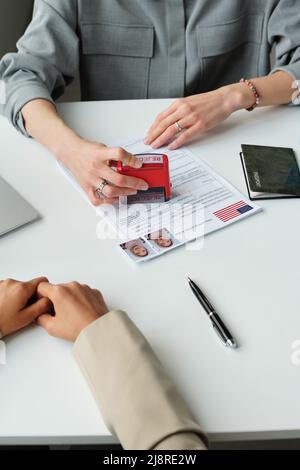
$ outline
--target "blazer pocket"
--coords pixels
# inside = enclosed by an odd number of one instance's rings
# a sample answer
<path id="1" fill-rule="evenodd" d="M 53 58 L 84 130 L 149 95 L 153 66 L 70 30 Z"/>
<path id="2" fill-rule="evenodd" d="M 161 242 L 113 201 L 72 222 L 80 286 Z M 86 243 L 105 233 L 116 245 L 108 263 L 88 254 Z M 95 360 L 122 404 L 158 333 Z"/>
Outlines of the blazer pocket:
<path id="1" fill-rule="evenodd" d="M 144 99 L 148 97 L 148 89 L 150 62 L 154 52 L 154 28 L 149 25 L 126 25 L 102 23 L 81 23 L 82 45 L 82 65 L 81 69 L 82 81 L 82 94 L 84 99 Z"/>
<path id="2" fill-rule="evenodd" d="M 82 23 L 82 42 L 83 54 L 98 54 L 122 56 L 151 58 L 153 56 L 154 36 L 154 28 L 151 26 L 139 26 L 99 23 Z"/>
<path id="3" fill-rule="evenodd" d="M 259 76 L 259 61 L 263 27 L 264 16 L 256 14 L 248 14 L 226 23 L 205 26 L 199 25 L 197 28 L 197 45 L 201 71 L 199 88 L 202 91 L 208 91 L 226 85 L 237 82 L 242 76 L 247 77 Z"/>
<path id="4" fill-rule="evenodd" d="M 256 14 L 249 14 L 223 24 L 216 24 L 208 26 L 197 26 L 197 33 L 198 51 L 201 58 L 222 55 L 233 51 L 245 43 L 252 43 L 257 45 L 261 45 L 262 35 L 262 29 L 264 16 Z"/>

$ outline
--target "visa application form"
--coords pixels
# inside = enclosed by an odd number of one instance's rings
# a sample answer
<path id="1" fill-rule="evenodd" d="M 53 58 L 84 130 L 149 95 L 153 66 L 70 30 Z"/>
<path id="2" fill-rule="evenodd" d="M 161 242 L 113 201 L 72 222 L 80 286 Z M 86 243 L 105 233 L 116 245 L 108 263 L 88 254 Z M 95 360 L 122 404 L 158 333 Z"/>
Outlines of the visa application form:
<path id="1" fill-rule="evenodd" d="M 202 160 L 185 147 L 171 152 L 166 146 L 155 151 L 143 143 L 143 137 L 133 137 L 117 144 L 133 154 L 148 153 L 164 153 L 168 155 L 172 188 L 172 196 L 169 202 L 154 204 L 137 204 L 127 205 L 125 197 L 117 206 L 100 206 L 96 208 L 98 215 L 106 220 L 113 228 L 117 234 L 120 241 L 124 242 L 146 236 L 155 231 L 164 229 L 169 232 L 182 244 L 208 234 L 251 216 L 258 212 L 262 209 L 252 202 Z M 61 167 L 63 172 L 71 182 L 83 195 L 87 199 L 85 194 L 73 177 L 65 168 Z"/>

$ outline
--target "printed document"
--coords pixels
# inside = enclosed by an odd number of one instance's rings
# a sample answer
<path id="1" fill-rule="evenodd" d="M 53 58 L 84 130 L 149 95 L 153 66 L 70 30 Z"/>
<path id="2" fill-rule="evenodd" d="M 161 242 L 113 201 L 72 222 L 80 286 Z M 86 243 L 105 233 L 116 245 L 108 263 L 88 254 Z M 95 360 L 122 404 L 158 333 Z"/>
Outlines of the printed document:
<path id="1" fill-rule="evenodd" d="M 133 154 L 148 153 L 157 153 L 166 154 L 169 160 L 172 195 L 170 201 L 156 204 L 138 204 L 126 205 L 126 198 L 121 198 L 120 203 L 114 206 L 108 205 L 100 206 L 95 209 L 100 217 L 114 229 L 119 239 L 118 246 L 127 257 L 136 263 L 149 260 L 188 242 L 202 237 L 208 234 L 226 227 L 260 211 L 260 207 L 253 203 L 197 156 L 185 147 L 171 152 L 166 148 L 161 148 L 157 151 L 144 144 L 142 138 L 137 136 L 117 144 Z M 71 182 L 83 195 L 87 199 L 85 194 L 73 177 L 66 169 L 61 166 L 62 170 Z"/>

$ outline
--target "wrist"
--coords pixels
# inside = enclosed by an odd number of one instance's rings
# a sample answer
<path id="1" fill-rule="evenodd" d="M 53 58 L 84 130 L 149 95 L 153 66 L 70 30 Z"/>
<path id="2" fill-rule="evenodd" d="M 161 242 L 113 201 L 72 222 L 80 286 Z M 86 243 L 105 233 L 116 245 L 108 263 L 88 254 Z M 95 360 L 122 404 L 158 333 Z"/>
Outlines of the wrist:
<path id="1" fill-rule="evenodd" d="M 75 340 L 78 338 L 82 331 L 83 331 L 90 326 L 96 322 L 108 313 L 109 313 L 108 309 L 107 311 L 99 313 L 89 315 L 84 319 L 83 320 L 80 325 L 78 325 L 77 331 L 75 336 Z"/>
<path id="2" fill-rule="evenodd" d="M 50 151 L 53 153 L 57 160 L 63 163 L 68 163 L 68 156 L 76 151 L 81 143 L 83 139 L 78 135 L 62 121 L 60 126 L 55 134 L 55 138 L 51 146 Z"/>
<path id="3" fill-rule="evenodd" d="M 230 115 L 231 114 L 239 110 L 244 109 L 248 109 L 253 105 L 254 101 L 254 96 L 250 88 L 243 83 L 237 83 L 222 87 L 221 90 L 223 91 L 224 95 L 225 104 Z"/>

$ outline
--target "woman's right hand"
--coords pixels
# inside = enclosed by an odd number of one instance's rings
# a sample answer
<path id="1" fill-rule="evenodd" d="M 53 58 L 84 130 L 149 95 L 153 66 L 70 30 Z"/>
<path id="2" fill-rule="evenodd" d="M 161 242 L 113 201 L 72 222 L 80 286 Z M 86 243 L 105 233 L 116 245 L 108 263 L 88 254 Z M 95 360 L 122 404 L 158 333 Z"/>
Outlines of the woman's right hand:
<path id="1" fill-rule="evenodd" d="M 120 196 L 127 196 L 136 194 L 138 190 L 148 190 L 148 184 L 141 179 L 120 175 L 110 167 L 110 161 L 119 161 L 134 168 L 138 168 L 142 165 L 139 159 L 121 148 L 110 148 L 101 143 L 92 142 L 84 139 L 69 127 L 58 114 L 54 105 L 46 100 L 40 99 L 28 102 L 22 109 L 24 124 L 28 134 L 51 151 L 61 163 L 69 169 L 87 194 L 92 204 L 97 205 L 104 203 L 115 203 Z M 96 190 L 105 179 L 109 184 L 103 188 L 103 199 L 98 197 Z"/>
<path id="2" fill-rule="evenodd" d="M 102 316 L 106 314 L 109 310 L 105 302 L 101 293 L 97 290 L 93 289 L 86 285 L 82 285 L 76 282 L 68 283 L 70 284 L 53 285 L 47 282 L 41 282 L 38 287 L 38 296 L 49 301 L 53 306 L 54 310 L 52 314 L 42 312 L 36 322 L 41 326 L 52 336 L 65 339 L 74 342 L 77 338 L 82 330 Z"/>
<path id="3" fill-rule="evenodd" d="M 64 147 L 64 150 L 57 155 L 58 159 L 69 169 L 87 194 L 92 204 L 96 206 L 102 203 L 111 204 L 116 202 L 120 196 L 136 195 L 138 190 L 148 190 L 148 184 L 144 181 L 140 179 L 121 175 L 110 167 L 110 161 L 120 161 L 129 166 L 136 168 L 141 168 L 141 161 L 136 157 L 120 147 L 110 148 L 103 144 L 85 140 L 78 136 L 74 136 Z M 105 179 L 108 183 L 103 190 L 104 198 L 99 198 L 95 190 Z"/>

